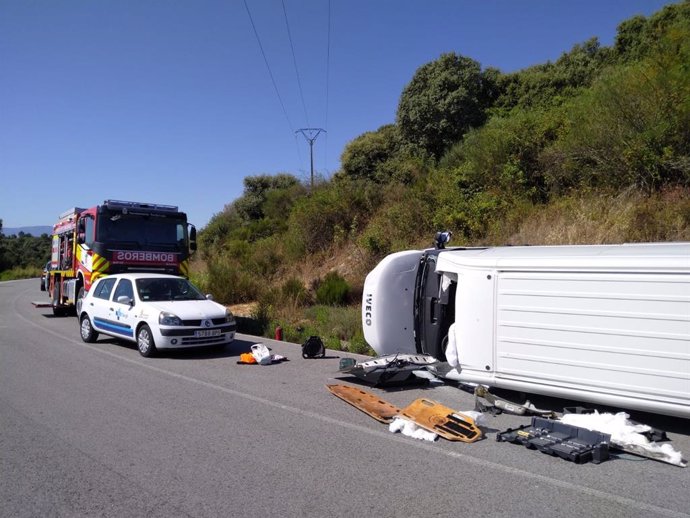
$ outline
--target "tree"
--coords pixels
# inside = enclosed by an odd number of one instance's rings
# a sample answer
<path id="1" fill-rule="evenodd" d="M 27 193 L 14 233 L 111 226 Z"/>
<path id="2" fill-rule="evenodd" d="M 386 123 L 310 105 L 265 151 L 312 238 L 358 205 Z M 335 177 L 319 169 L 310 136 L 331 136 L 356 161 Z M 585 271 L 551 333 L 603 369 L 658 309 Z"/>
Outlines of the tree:
<path id="1" fill-rule="evenodd" d="M 375 180 L 377 176 L 377 171 L 382 164 L 393 157 L 400 150 L 400 145 L 398 131 L 396 125 L 385 125 L 375 131 L 364 133 L 347 144 L 341 156 L 342 172 L 349 177 Z"/>
<path id="2" fill-rule="evenodd" d="M 230 204 L 226 205 L 223 211 L 213 216 L 206 227 L 199 233 L 199 242 L 202 256 L 206 259 L 219 252 L 228 241 L 239 241 L 253 242 L 272 235 L 283 230 L 293 203 L 306 193 L 304 186 L 292 175 L 284 173 L 272 176 L 268 175 L 249 176 L 244 179 L 244 194 Z"/>
<path id="3" fill-rule="evenodd" d="M 5 237 L 2 231 L 3 227 L 3 222 L 0 218 L 0 271 L 3 271 L 9 267 L 10 267 L 8 260 L 6 256 L 6 252 Z"/>
<path id="4" fill-rule="evenodd" d="M 242 196 L 236 200 L 233 204 L 239 215 L 247 221 L 262 219 L 264 215 L 262 206 L 266 199 L 267 193 L 272 190 L 279 189 L 286 189 L 299 185 L 299 180 L 290 174 L 284 173 L 276 175 L 265 175 L 249 176 L 244 179 L 244 192 Z"/>
<path id="5" fill-rule="evenodd" d="M 690 20 L 690 1 L 686 1 L 668 5 L 648 18 L 639 15 L 624 21 L 618 26 L 615 40 L 614 49 L 617 58 L 623 62 L 637 61 L 658 50 L 658 46 L 673 25 L 687 25 Z"/>
<path id="6" fill-rule="evenodd" d="M 574 45 L 570 51 L 562 54 L 557 61 L 536 65 L 502 77 L 498 78 L 500 95 L 496 102 L 496 106 L 502 109 L 505 114 L 514 108 L 548 108 L 562 105 L 563 102 L 576 96 L 592 84 L 610 60 L 611 49 L 601 47 L 597 38 L 591 38 L 583 43 Z"/>
<path id="7" fill-rule="evenodd" d="M 418 69 L 411 81 L 402 92 L 397 112 L 397 122 L 402 138 L 409 143 L 419 145 L 437 159 L 445 150 L 461 139 L 469 129 L 481 125 L 485 119 L 485 112 L 492 100 L 491 92 L 494 92 L 495 71 L 488 75 L 483 74 L 479 63 L 469 58 L 452 53 L 442 54 L 439 59 L 424 65 Z"/>
<path id="8" fill-rule="evenodd" d="M 14 268 L 41 267 L 50 256 L 50 249 L 51 239 L 46 233 L 39 237 L 35 237 L 20 231 L 19 234 L 7 237 L 0 233 L 0 271 Z"/>
<path id="9" fill-rule="evenodd" d="M 617 55 L 625 61 L 632 59 L 638 59 L 641 52 L 641 48 L 643 40 L 643 36 L 647 21 L 645 17 L 640 14 L 622 22 L 618 27 L 614 45 L 614 49 Z"/>
<path id="10" fill-rule="evenodd" d="M 544 169 L 549 171 L 552 185 L 560 188 L 583 185 L 596 187 L 639 188 L 651 191 L 667 185 L 690 185 L 690 75 L 687 70 L 690 59 L 690 22 L 680 21 L 667 29 L 644 60 L 614 68 L 604 75 L 586 92 L 572 103 L 568 115 L 568 131 L 543 155 Z"/>
<path id="11" fill-rule="evenodd" d="M 534 200 L 543 200 L 546 195 L 546 188 L 543 168 L 539 159 L 543 150 L 557 139 L 563 125 L 564 114 L 562 108 L 540 109 L 525 109 L 515 108 L 506 116 L 494 116 L 483 126 L 468 133 L 462 141 L 451 148 L 439 162 L 439 166 L 450 171 L 457 176 L 457 185 L 463 197 L 486 189 L 505 193 L 514 197 L 527 196 Z"/>

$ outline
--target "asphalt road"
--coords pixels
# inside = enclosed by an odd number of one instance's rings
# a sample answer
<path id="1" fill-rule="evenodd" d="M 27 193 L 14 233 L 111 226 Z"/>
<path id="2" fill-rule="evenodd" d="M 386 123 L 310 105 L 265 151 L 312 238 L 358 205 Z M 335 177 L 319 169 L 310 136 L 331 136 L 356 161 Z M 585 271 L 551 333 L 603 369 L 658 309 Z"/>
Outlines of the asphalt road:
<path id="1" fill-rule="evenodd" d="M 357 382 L 338 373 L 338 353 L 320 360 L 303 360 L 297 344 L 260 340 L 291 361 L 269 366 L 237 365 L 238 356 L 259 339 L 241 335 L 233 345 L 220 352 L 180 352 L 150 359 L 141 358 L 135 347 L 103 338 L 93 345 L 81 342 L 75 317 L 53 318 L 50 309 L 35 309 L 30 301 L 45 299 L 37 280 L 0 282 L 0 517 L 51 516 L 239 516 L 244 517 L 291 516 L 462 516 L 625 517 L 690 516 L 690 469 L 637 458 L 618 458 L 598 464 L 576 464 L 513 444 L 495 442 L 496 432 L 529 423 L 529 418 L 505 415 L 490 418 L 485 440 L 470 445 L 438 439 L 434 444 L 403 437 L 330 394 L 324 384 Z M 384 390 L 364 387 L 400 407 L 423 395 L 460 411 L 474 408 L 473 396 L 450 385 L 429 388 Z M 676 449 L 690 455 L 690 423 L 686 420 L 641 415 L 650 424 L 665 427 Z M 557 400 L 532 400 L 542 406 L 563 404 Z"/>

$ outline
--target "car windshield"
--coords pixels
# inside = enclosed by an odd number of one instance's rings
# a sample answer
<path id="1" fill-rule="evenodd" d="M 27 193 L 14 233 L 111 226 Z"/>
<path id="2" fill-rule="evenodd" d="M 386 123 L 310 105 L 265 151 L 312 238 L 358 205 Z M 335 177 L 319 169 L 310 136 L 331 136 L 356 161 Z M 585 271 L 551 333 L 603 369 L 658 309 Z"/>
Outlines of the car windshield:
<path id="1" fill-rule="evenodd" d="M 205 300 L 206 298 L 198 289 L 187 280 L 183 278 L 143 278 L 136 280 L 136 287 L 140 300 L 145 301 L 170 301 L 193 300 Z"/>

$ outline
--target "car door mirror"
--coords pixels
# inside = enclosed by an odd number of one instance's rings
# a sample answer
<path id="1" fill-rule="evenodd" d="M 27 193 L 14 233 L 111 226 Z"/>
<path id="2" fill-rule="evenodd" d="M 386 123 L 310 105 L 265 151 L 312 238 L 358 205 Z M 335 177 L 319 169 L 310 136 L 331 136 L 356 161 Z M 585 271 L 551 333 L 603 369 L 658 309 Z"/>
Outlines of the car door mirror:
<path id="1" fill-rule="evenodd" d="M 117 297 L 117 302 L 123 304 L 127 304 L 131 306 L 133 306 L 133 299 L 130 297 L 126 295 L 121 295 Z"/>
<path id="2" fill-rule="evenodd" d="M 213 295 L 209 293 L 210 294 L 206 294 L 206 299 L 213 301 L 214 299 Z"/>

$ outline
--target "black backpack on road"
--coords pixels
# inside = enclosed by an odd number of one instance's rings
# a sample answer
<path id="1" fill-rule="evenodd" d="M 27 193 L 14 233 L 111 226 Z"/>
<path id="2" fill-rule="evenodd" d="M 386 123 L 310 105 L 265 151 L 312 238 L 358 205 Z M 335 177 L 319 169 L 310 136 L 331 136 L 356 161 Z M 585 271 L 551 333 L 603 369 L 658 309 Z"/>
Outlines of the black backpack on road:
<path id="1" fill-rule="evenodd" d="M 306 340 L 302 346 L 302 354 L 303 358 L 325 358 L 325 347 L 323 342 L 320 337 L 316 336 L 311 336 Z"/>

